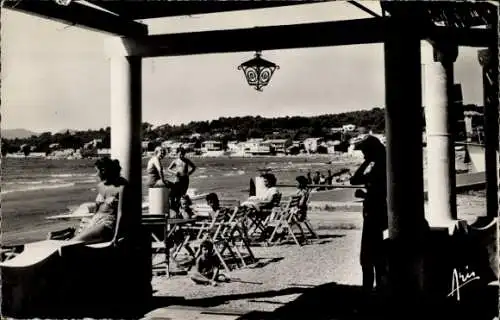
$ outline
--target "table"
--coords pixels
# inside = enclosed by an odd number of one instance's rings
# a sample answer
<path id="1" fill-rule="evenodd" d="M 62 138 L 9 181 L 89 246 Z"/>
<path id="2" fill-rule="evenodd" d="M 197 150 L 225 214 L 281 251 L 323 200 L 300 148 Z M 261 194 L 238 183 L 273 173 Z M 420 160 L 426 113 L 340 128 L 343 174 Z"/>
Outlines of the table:
<path id="1" fill-rule="evenodd" d="M 165 215 L 142 214 L 142 224 L 145 226 L 159 226 L 163 227 L 165 255 L 166 273 L 167 277 L 171 276 L 169 271 L 170 262 L 170 255 L 171 241 L 171 237 L 174 231 L 180 226 L 195 222 L 199 220 L 195 218 L 186 219 L 178 218 L 169 218 Z"/>

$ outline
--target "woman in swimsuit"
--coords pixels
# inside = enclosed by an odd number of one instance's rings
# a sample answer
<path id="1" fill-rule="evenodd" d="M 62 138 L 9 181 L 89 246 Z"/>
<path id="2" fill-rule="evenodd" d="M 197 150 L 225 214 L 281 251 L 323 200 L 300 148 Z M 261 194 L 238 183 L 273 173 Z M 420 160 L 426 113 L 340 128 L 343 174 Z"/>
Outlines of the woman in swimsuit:
<path id="1" fill-rule="evenodd" d="M 167 170 L 172 173 L 176 176 L 176 183 L 174 188 L 172 188 L 171 197 L 171 206 L 173 210 L 177 211 L 180 202 L 180 198 L 185 195 L 188 189 L 189 185 L 189 176 L 195 172 L 196 167 L 191 160 L 185 157 L 186 152 L 182 147 L 177 150 L 178 158 L 172 161 Z"/>
<path id="2" fill-rule="evenodd" d="M 98 177 L 102 181 L 97 185 L 98 194 L 94 203 L 88 206 L 89 212 L 95 213 L 88 223 L 72 240 L 83 241 L 89 243 L 111 241 L 115 235 L 116 225 L 120 223 L 122 213 L 118 210 L 120 193 L 127 184 L 127 182 L 120 174 L 121 169 L 118 160 L 112 160 L 108 158 L 103 158 L 96 161 L 95 165 Z"/>

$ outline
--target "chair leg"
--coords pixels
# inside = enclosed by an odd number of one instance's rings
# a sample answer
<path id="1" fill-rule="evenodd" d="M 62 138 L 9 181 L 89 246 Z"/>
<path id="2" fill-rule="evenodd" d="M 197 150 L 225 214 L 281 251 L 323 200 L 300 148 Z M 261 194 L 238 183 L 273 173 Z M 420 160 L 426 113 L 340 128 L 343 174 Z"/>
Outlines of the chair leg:
<path id="1" fill-rule="evenodd" d="M 216 249 L 214 245 L 214 250 L 221 263 L 226 271 L 227 272 L 229 273 L 231 271 L 227 264 L 226 263 L 223 257 L 217 248 Z"/>
<path id="2" fill-rule="evenodd" d="M 286 223 L 286 227 L 288 230 L 294 241 L 297 245 L 301 246 L 300 242 L 298 240 L 295 235 L 291 225 L 288 223 Z"/>
<path id="3" fill-rule="evenodd" d="M 314 238 L 319 239 L 319 237 L 315 231 L 314 231 L 312 226 L 309 220 L 306 219 L 304 222 L 305 225 Z"/>
<path id="4" fill-rule="evenodd" d="M 250 257 L 250 259 L 252 263 L 256 260 L 254 255 L 247 240 L 248 239 L 242 238 L 242 243 L 245 247 Z"/>
<path id="5" fill-rule="evenodd" d="M 299 230 L 302 237 L 303 241 L 306 241 L 307 239 L 307 237 L 304 231 L 299 222 L 295 221 L 294 220 L 293 225 L 296 225 Z"/>
<path id="6" fill-rule="evenodd" d="M 247 266 L 245 262 L 244 258 L 241 253 L 239 249 L 238 250 L 238 245 L 235 241 L 234 243 L 234 246 L 236 253 L 242 264 L 242 267 L 246 267 Z"/>

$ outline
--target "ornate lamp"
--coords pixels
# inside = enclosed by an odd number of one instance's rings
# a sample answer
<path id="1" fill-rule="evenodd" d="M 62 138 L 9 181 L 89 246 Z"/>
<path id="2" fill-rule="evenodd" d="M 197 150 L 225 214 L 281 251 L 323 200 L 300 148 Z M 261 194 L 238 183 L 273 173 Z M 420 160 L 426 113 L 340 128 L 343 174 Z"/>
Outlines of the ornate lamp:
<path id="1" fill-rule="evenodd" d="M 73 0 L 53 0 L 58 4 L 64 6 L 68 6 L 71 2 Z"/>
<path id="2" fill-rule="evenodd" d="M 245 62 L 238 66 L 238 70 L 243 70 L 246 79 L 249 85 L 254 87 L 258 91 L 262 91 L 262 88 L 268 84 L 275 70 L 280 68 L 275 64 L 262 58 L 261 57 L 261 52 L 257 51 L 254 58 Z"/>

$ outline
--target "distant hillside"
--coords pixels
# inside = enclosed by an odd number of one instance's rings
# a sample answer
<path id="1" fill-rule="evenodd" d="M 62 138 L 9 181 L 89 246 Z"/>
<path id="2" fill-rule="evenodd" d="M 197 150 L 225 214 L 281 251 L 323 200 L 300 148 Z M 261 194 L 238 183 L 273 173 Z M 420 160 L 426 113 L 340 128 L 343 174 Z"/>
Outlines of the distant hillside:
<path id="1" fill-rule="evenodd" d="M 4 129 L 6 130 L 1 130 L 1 137 L 5 139 L 14 139 L 18 138 L 19 139 L 23 139 L 31 137 L 33 135 L 37 136 L 40 134 L 24 129 Z"/>

